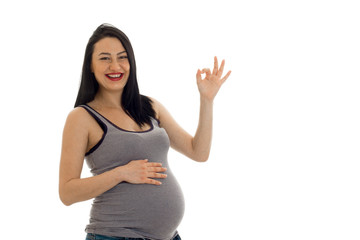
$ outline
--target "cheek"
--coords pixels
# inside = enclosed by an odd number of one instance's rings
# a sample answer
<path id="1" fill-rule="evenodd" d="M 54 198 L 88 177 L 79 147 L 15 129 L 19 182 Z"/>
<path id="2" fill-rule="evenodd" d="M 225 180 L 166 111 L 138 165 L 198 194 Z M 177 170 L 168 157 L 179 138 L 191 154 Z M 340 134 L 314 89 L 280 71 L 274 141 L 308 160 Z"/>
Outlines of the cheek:
<path id="1" fill-rule="evenodd" d="M 90 68 L 92 73 L 95 73 L 96 69 L 96 63 L 95 63 L 93 58 L 91 59 Z"/>
<path id="2" fill-rule="evenodd" d="M 91 70 L 94 74 L 98 73 L 102 73 L 106 70 L 107 66 L 106 64 L 100 63 L 94 63 L 96 64 L 91 64 Z"/>
<path id="3" fill-rule="evenodd" d="M 91 70 L 94 74 L 100 70 L 100 66 L 97 64 L 92 63 L 90 67 L 91 67 Z"/>
<path id="4" fill-rule="evenodd" d="M 128 73 L 130 70 L 130 64 L 128 60 L 126 61 L 124 61 L 120 63 L 121 66 L 123 70 L 127 71 Z"/>
<path id="5" fill-rule="evenodd" d="M 123 66 L 123 69 L 128 72 L 130 71 L 130 64 L 126 63 L 128 64 L 124 64 Z"/>

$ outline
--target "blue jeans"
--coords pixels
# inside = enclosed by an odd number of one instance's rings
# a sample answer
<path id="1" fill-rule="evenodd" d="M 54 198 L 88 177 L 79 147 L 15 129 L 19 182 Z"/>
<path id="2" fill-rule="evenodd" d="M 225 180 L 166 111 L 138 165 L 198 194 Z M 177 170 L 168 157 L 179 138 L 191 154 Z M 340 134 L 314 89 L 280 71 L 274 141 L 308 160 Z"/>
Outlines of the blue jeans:
<path id="1" fill-rule="evenodd" d="M 112 237 L 100 235 L 96 234 L 88 233 L 86 237 L 86 240 L 150 240 L 152 239 L 142 238 L 135 238 L 117 237 Z M 181 240 L 181 239 L 179 235 L 177 235 L 171 240 Z"/>

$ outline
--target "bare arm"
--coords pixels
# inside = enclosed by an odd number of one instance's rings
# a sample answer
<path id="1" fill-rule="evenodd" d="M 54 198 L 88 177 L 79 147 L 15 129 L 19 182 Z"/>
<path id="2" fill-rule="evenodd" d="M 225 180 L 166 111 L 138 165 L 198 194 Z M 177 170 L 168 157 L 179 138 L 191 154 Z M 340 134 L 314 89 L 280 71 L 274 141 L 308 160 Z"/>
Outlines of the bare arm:
<path id="1" fill-rule="evenodd" d="M 96 122 L 86 113 L 84 109 L 78 108 L 72 111 L 68 117 L 64 128 L 59 177 L 59 193 L 61 201 L 66 205 L 70 205 L 74 203 L 91 199 L 103 193 L 124 181 L 137 184 L 141 183 L 154 184 L 159 185 L 162 183 L 151 178 L 165 178 L 166 175 L 157 172 L 163 172 L 167 169 L 161 167 L 161 163 L 150 163 L 146 160 L 135 160 L 126 165 L 118 167 L 97 176 L 86 178 L 81 178 L 81 172 L 83 165 L 85 153 L 88 147 L 89 137 L 89 129 L 95 126 Z"/>
<path id="2" fill-rule="evenodd" d="M 212 135 L 213 115 L 213 102 L 216 95 L 222 85 L 229 76 L 231 72 L 230 71 L 222 78 L 221 78 L 223 71 L 225 62 L 223 61 L 219 69 L 218 66 L 218 62 L 216 56 L 214 59 L 214 68 L 212 73 L 209 69 L 198 70 L 196 75 L 198 88 L 200 93 L 200 110 L 198 126 L 194 137 L 192 136 L 179 126 L 166 109 L 158 102 L 154 99 L 154 105 L 162 127 L 164 127 L 168 134 L 170 139 L 171 145 L 174 149 L 182 153 L 192 159 L 199 162 L 207 161 L 210 153 Z M 206 74 L 204 78 L 200 75 L 204 73 Z"/>

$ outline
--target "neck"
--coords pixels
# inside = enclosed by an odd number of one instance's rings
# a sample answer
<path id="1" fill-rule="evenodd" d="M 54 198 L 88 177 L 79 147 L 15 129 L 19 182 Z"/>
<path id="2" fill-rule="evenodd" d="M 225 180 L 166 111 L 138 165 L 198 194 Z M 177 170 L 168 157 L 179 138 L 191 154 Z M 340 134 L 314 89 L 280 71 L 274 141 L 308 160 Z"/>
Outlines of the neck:
<path id="1" fill-rule="evenodd" d="M 103 108 L 103 107 L 108 108 L 122 108 L 121 100 L 122 98 L 122 92 L 110 92 L 99 89 L 94 99 L 94 103 L 100 107 Z"/>

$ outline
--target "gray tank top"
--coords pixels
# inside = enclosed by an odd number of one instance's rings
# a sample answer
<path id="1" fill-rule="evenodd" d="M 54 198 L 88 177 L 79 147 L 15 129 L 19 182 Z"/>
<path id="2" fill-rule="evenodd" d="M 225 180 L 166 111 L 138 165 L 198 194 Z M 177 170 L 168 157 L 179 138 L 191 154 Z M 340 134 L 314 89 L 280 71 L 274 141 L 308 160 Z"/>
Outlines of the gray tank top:
<path id="1" fill-rule="evenodd" d="M 161 179 L 162 185 L 159 186 L 147 184 L 132 184 L 123 182 L 97 197 L 93 201 L 90 217 L 90 221 L 86 228 L 86 232 L 108 236 L 138 238 L 146 238 L 156 240 L 171 240 L 177 233 L 177 228 L 181 221 L 184 213 L 184 200 L 182 192 L 179 185 L 171 171 L 168 164 L 167 155 L 170 144 L 168 136 L 164 129 L 160 128 L 157 120 L 152 119 L 151 127 L 148 131 L 138 132 L 128 131 L 118 127 L 88 105 L 82 105 L 95 119 L 103 129 L 104 133 L 101 139 L 85 156 L 86 161 L 93 175 L 97 175 L 119 166 L 124 165 L 133 160 L 147 159 L 151 162 L 161 162 L 163 166 L 167 168 L 167 178 Z"/>

